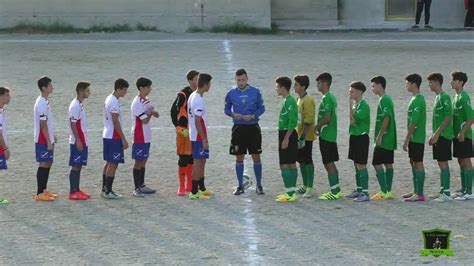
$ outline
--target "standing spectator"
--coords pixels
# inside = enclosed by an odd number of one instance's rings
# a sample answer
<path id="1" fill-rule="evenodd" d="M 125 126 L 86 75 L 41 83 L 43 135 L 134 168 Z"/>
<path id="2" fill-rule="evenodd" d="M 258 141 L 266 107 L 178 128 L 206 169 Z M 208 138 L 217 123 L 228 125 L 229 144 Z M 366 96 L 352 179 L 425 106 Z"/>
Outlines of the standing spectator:
<path id="1" fill-rule="evenodd" d="M 464 2 L 465 8 L 467 11 L 464 25 L 465 29 L 472 29 L 473 27 L 474 9 L 474 0 L 465 0 Z"/>
<path id="2" fill-rule="evenodd" d="M 411 27 L 414 29 L 416 29 L 420 28 L 419 23 L 420 23 L 421 15 L 424 8 L 425 22 L 424 28 L 427 29 L 434 29 L 429 25 L 430 17 L 430 12 L 431 0 L 417 0 L 416 17 L 416 21 L 414 26 Z"/>

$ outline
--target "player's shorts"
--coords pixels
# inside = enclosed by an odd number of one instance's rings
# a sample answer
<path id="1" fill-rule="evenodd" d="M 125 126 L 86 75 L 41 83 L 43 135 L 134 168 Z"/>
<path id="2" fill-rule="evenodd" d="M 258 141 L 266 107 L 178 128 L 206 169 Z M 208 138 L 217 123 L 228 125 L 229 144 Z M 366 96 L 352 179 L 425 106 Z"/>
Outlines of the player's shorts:
<path id="1" fill-rule="evenodd" d="M 179 167 L 186 167 L 188 165 L 192 165 L 193 163 L 193 156 L 191 155 L 179 155 L 178 164 Z"/>
<path id="2" fill-rule="evenodd" d="M 52 162 L 54 157 L 54 150 L 48 150 L 47 148 L 47 144 L 45 144 L 35 143 L 35 149 L 36 157 L 36 161 L 41 163 L 44 162 Z"/>
<path id="3" fill-rule="evenodd" d="M 287 132 L 287 130 L 279 130 L 278 146 L 279 154 L 279 161 L 280 165 L 283 164 L 295 164 L 297 160 L 298 154 L 297 144 L 298 138 L 296 131 L 294 129 L 293 131 L 289 138 L 289 143 L 287 148 L 283 150 L 281 147 L 282 142 Z"/>
<path id="4" fill-rule="evenodd" d="M 335 162 L 339 160 L 338 148 L 337 143 L 333 142 L 326 141 L 320 138 L 319 141 L 319 145 L 323 163 L 324 165 Z"/>
<path id="5" fill-rule="evenodd" d="M 423 162 L 424 156 L 424 144 L 412 142 L 409 142 L 408 148 L 409 158 L 414 162 Z"/>
<path id="6" fill-rule="evenodd" d="M 176 151 L 178 155 L 192 155 L 192 147 L 191 142 L 188 136 L 186 137 L 185 137 L 180 133 L 177 131 L 183 129 L 178 127 L 176 130 Z"/>
<path id="7" fill-rule="evenodd" d="M 78 150 L 76 144 L 70 144 L 70 155 L 69 166 L 85 166 L 87 165 L 88 155 L 88 148 L 87 146 L 83 146 L 83 150 L 81 151 Z"/>
<path id="8" fill-rule="evenodd" d="M 441 136 L 438 139 L 437 143 L 433 145 L 433 159 L 438 161 L 439 162 L 443 162 L 447 161 L 452 160 L 452 140 L 447 139 Z"/>
<path id="9" fill-rule="evenodd" d="M 314 141 L 305 141 L 305 145 L 304 148 L 296 150 L 298 151 L 297 161 L 300 163 L 305 164 L 313 164 L 312 154 L 313 142 Z"/>
<path id="10" fill-rule="evenodd" d="M 370 140 L 368 134 L 358 136 L 350 135 L 349 146 L 348 159 L 352 160 L 357 164 L 367 164 L 368 158 L 369 148 L 369 144 Z"/>
<path id="11" fill-rule="evenodd" d="M 252 125 L 234 125 L 232 129 L 232 134 L 230 147 L 229 152 L 232 155 L 257 154 L 262 154 L 262 149 L 261 145 L 262 141 L 261 130 L 258 124 L 254 124 Z"/>
<path id="12" fill-rule="evenodd" d="M 6 170 L 7 168 L 7 161 L 4 154 L 1 154 L 0 157 L 0 170 Z"/>
<path id="13" fill-rule="evenodd" d="M 124 157 L 124 151 L 122 141 L 119 139 L 109 139 L 103 138 L 103 157 L 104 161 L 111 163 L 117 164 L 125 162 Z"/>
<path id="14" fill-rule="evenodd" d="M 193 159 L 196 160 L 200 160 L 209 159 L 209 150 L 204 150 L 203 143 L 200 141 L 192 141 L 192 147 Z"/>
<path id="15" fill-rule="evenodd" d="M 149 157 L 149 153 L 151 144 L 149 143 L 145 143 L 143 144 L 133 144 L 132 147 L 132 158 L 133 160 L 142 161 L 146 161 Z"/>
<path id="16" fill-rule="evenodd" d="M 372 165 L 392 164 L 394 163 L 394 150 L 388 150 L 384 148 L 380 147 L 375 147 L 373 151 L 373 156 Z"/>
<path id="17" fill-rule="evenodd" d="M 464 142 L 460 142 L 456 139 L 454 139 L 453 144 L 453 156 L 459 159 L 470 158 L 474 157 L 473 150 L 474 152 L 473 146 L 472 139 L 464 138 Z"/>

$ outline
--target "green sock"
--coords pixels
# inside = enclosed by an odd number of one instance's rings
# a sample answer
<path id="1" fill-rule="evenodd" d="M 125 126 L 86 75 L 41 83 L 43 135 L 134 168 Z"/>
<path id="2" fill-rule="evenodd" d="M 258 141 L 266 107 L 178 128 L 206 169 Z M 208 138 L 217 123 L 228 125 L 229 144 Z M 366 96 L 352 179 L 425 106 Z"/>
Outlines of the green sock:
<path id="1" fill-rule="evenodd" d="M 474 171 L 471 167 L 471 169 L 465 171 L 465 174 L 466 194 L 472 195 L 472 187 Z"/>
<path id="2" fill-rule="evenodd" d="M 385 173 L 384 169 L 383 168 L 381 169 L 376 171 L 376 176 L 378 180 L 380 187 L 381 191 L 384 193 L 388 192 L 387 191 L 387 187 Z"/>
<path id="3" fill-rule="evenodd" d="M 386 168 L 385 172 L 386 180 L 386 188 L 389 193 L 392 189 L 392 186 L 394 173 L 394 169 L 392 168 Z"/>
<path id="4" fill-rule="evenodd" d="M 336 194 L 340 192 L 339 182 L 339 178 L 337 170 L 336 172 L 332 173 L 328 173 L 328 177 L 330 186 L 330 189 L 333 194 Z"/>
<path id="5" fill-rule="evenodd" d="M 440 193 L 442 193 L 448 196 L 450 196 L 450 172 L 449 167 L 447 168 L 442 168 L 441 171 L 441 189 Z"/>
<path id="6" fill-rule="evenodd" d="M 297 180 L 298 173 L 297 168 L 289 168 L 289 185 L 288 195 L 292 196 L 295 192 Z"/>
<path id="7" fill-rule="evenodd" d="M 303 182 L 303 185 L 306 189 L 308 181 L 307 178 L 306 164 L 302 163 L 300 163 L 300 170 Z"/>
<path id="8" fill-rule="evenodd" d="M 461 192 L 464 193 L 466 192 L 466 172 L 464 168 L 461 168 L 460 173 L 461 171 Z"/>
<path id="9" fill-rule="evenodd" d="M 425 172 L 426 171 L 422 170 L 420 171 L 416 171 L 416 175 L 417 187 L 416 194 L 421 196 L 424 195 L 424 191 L 423 190 L 424 188 Z"/>
<path id="10" fill-rule="evenodd" d="M 312 189 L 313 188 L 314 178 L 314 165 L 312 162 L 311 164 L 307 164 L 305 165 L 307 177 L 307 187 Z"/>
<path id="11" fill-rule="evenodd" d="M 360 181 L 362 188 L 362 193 L 366 194 L 368 197 L 368 181 L 369 179 L 368 172 L 367 168 L 365 168 L 359 171 L 360 177 Z"/>
<path id="12" fill-rule="evenodd" d="M 360 173 L 359 168 L 358 170 L 356 166 L 355 168 L 356 174 L 355 173 L 356 184 L 356 188 L 357 192 L 361 193 L 362 191 L 362 186 L 360 177 Z"/>
<path id="13" fill-rule="evenodd" d="M 417 176 L 416 171 L 414 167 L 412 167 L 413 181 L 414 192 L 416 195 L 417 191 Z"/>
<path id="14" fill-rule="evenodd" d="M 285 169 L 281 169 L 281 173 L 285 189 L 288 189 L 289 187 L 289 173 L 288 168 L 283 168 Z"/>

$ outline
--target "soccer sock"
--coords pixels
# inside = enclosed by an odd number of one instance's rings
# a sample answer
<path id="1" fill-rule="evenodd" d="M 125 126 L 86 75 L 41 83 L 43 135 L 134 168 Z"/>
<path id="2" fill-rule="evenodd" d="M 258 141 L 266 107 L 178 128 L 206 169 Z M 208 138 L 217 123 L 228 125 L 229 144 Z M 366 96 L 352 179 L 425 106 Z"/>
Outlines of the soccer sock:
<path id="1" fill-rule="evenodd" d="M 186 172 L 186 168 L 184 167 L 179 167 L 178 170 L 179 187 L 179 190 L 184 190 L 185 188 Z"/>
<path id="2" fill-rule="evenodd" d="M 300 163 L 300 170 L 303 182 L 303 185 L 306 189 L 307 185 L 307 181 L 308 183 L 307 177 L 306 164 L 304 163 Z"/>
<path id="3" fill-rule="evenodd" d="M 328 173 L 328 177 L 331 191 L 333 194 L 336 194 L 340 192 L 339 180 L 338 171 L 337 171 L 333 173 Z"/>
<path id="4" fill-rule="evenodd" d="M 297 180 L 298 173 L 297 168 L 289 168 L 289 188 L 288 195 L 292 196 L 295 192 Z"/>
<path id="5" fill-rule="evenodd" d="M 380 188 L 383 193 L 387 193 L 388 189 L 387 188 L 385 172 L 383 168 L 381 169 L 376 171 L 376 176 L 378 180 L 380 187 Z"/>
<path id="6" fill-rule="evenodd" d="M 47 168 L 42 167 L 38 167 L 37 174 L 37 195 L 43 193 L 46 187 L 46 178 Z"/>
<path id="7" fill-rule="evenodd" d="M 465 170 L 465 176 L 466 182 L 465 180 L 466 188 L 466 194 L 472 195 L 472 186 L 474 171 L 471 167 L 471 169 Z"/>
<path id="8" fill-rule="evenodd" d="M 133 176 L 135 188 L 136 189 L 140 188 L 140 174 L 141 170 L 139 169 L 133 168 Z"/>
<path id="9" fill-rule="evenodd" d="M 423 170 L 419 171 L 417 171 L 415 172 L 416 176 L 417 186 L 416 194 L 421 196 L 424 195 L 424 189 L 425 171 Z"/>
<path id="10" fill-rule="evenodd" d="M 262 186 L 261 182 L 262 180 L 262 164 L 261 162 L 257 162 L 253 164 L 254 172 L 256 180 L 257 186 Z"/>
<path id="11" fill-rule="evenodd" d="M 79 185 L 80 171 L 72 170 L 71 168 L 69 176 L 70 184 L 70 192 L 71 194 L 79 191 Z"/>
<path id="12" fill-rule="evenodd" d="M 465 169 L 461 167 L 460 169 L 461 179 L 461 192 L 464 193 L 466 192 L 466 173 Z"/>
<path id="13" fill-rule="evenodd" d="M 289 189 L 290 185 L 290 177 L 288 177 L 292 174 L 289 173 L 289 169 L 287 168 L 283 168 L 282 170 L 281 168 L 281 173 L 284 185 L 284 186 L 286 190 Z"/>
<path id="14" fill-rule="evenodd" d="M 193 178 L 192 182 L 192 186 L 191 193 L 194 194 L 198 193 L 200 180 L 194 180 Z"/>
<path id="15" fill-rule="evenodd" d="M 243 181 L 244 163 L 242 162 L 236 161 L 235 168 L 237 178 L 238 182 L 238 186 L 241 188 L 243 188 Z"/>
<path id="16" fill-rule="evenodd" d="M 305 165 L 307 178 L 307 187 L 312 189 L 313 188 L 314 178 L 314 164 L 312 163 Z"/>
<path id="17" fill-rule="evenodd" d="M 47 188 L 48 180 L 49 180 L 49 176 L 51 168 L 49 167 L 50 168 L 46 168 L 45 174 L 46 178 L 45 176 L 44 190 L 48 189 Z"/>
<path id="18" fill-rule="evenodd" d="M 104 192 L 106 189 L 106 176 L 104 173 L 102 176 L 102 191 Z"/>
<path id="19" fill-rule="evenodd" d="M 193 165 L 192 164 L 188 164 L 185 169 L 186 175 L 186 191 L 191 191 L 192 187 L 192 169 Z"/>
<path id="20" fill-rule="evenodd" d="M 440 193 L 450 196 L 450 172 L 449 167 L 447 168 L 441 168 L 441 174 L 440 172 L 441 178 L 441 189 Z"/>
<path id="21" fill-rule="evenodd" d="M 413 166 L 412 168 L 413 180 L 414 193 L 417 194 L 417 177 L 416 170 Z"/>
<path id="22" fill-rule="evenodd" d="M 362 191 L 362 187 L 360 175 L 360 170 L 355 167 L 356 175 L 355 173 L 356 184 L 356 188 L 357 192 L 361 193 Z"/>
<path id="23" fill-rule="evenodd" d="M 145 184 L 145 168 L 142 168 L 140 174 L 140 187 L 143 187 Z"/>
<path id="24" fill-rule="evenodd" d="M 206 192 L 205 181 L 204 183 L 205 177 L 202 177 L 199 181 L 199 189 L 204 192 L 205 190 Z"/>
<path id="25" fill-rule="evenodd" d="M 359 170 L 360 178 L 360 182 L 362 186 L 362 193 L 363 193 L 368 196 L 368 181 L 369 179 L 368 172 L 367 168 L 366 168 Z"/>
<path id="26" fill-rule="evenodd" d="M 109 176 L 111 177 L 106 177 L 106 192 L 107 194 L 113 191 L 112 190 L 114 180 L 114 176 Z"/>
<path id="27" fill-rule="evenodd" d="M 392 188 L 393 179 L 394 173 L 394 169 L 392 168 L 386 168 L 385 172 L 386 182 L 386 186 L 387 192 L 391 192 Z"/>

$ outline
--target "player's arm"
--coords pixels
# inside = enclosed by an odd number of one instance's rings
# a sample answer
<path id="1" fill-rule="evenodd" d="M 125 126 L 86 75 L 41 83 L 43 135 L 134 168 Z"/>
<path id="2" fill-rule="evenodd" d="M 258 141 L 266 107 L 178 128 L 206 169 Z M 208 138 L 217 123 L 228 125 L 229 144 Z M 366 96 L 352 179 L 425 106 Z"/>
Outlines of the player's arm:
<path id="1" fill-rule="evenodd" d="M 469 130 L 472 125 L 474 121 L 474 112 L 472 109 L 470 102 L 466 100 L 462 102 L 464 112 L 466 112 L 466 117 L 467 119 L 458 135 L 459 136 L 456 136 L 459 141 L 462 142 L 464 141 L 464 137 L 465 133 Z"/>
<path id="2" fill-rule="evenodd" d="M 48 150 L 52 150 L 53 149 L 49 135 L 49 131 L 47 123 L 47 119 L 45 115 L 42 118 L 40 115 L 40 129 L 43 134 L 45 137 L 47 145 Z"/>
<path id="3" fill-rule="evenodd" d="M 408 130 L 403 147 L 403 150 L 406 151 L 408 150 L 408 144 L 413 134 L 417 127 L 418 126 L 414 123 L 412 123 L 408 128 Z"/>
<path id="4" fill-rule="evenodd" d="M 155 111 L 154 111 L 149 115 L 148 115 L 145 113 L 140 114 L 140 116 L 139 117 L 143 124 L 148 124 L 153 116 L 153 112 L 157 112 Z"/>
<path id="5" fill-rule="evenodd" d="M 127 142 L 121 126 L 119 119 L 119 113 L 111 113 L 112 119 L 113 124 L 114 128 L 117 132 L 122 141 L 125 150 L 126 149 L 128 148 L 128 142 Z"/>
<path id="6" fill-rule="evenodd" d="M 0 149 L 2 149 L 3 150 L 5 155 L 5 159 L 9 160 L 10 154 L 8 148 L 4 140 L 3 135 L 3 129 L 1 125 L 0 126 Z"/>
<path id="7" fill-rule="evenodd" d="M 383 121 L 378 135 L 376 141 L 376 145 L 381 145 L 383 135 L 384 135 L 389 126 L 391 121 L 390 122 L 390 118 L 387 114 L 387 116 L 385 116 Z"/>
<path id="8" fill-rule="evenodd" d="M 282 146 L 282 149 L 286 149 L 288 147 L 289 143 L 289 139 L 293 132 L 297 126 L 298 116 L 298 110 L 296 104 L 291 104 L 287 109 L 289 114 L 288 117 L 289 119 L 288 124 L 288 128 L 281 146 Z"/>
<path id="9" fill-rule="evenodd" d="M 324 118 L 316 125 L 316 132 L 319 132 L 323 126 L 327 125 L 331 122 L 332 116 L 332 115 L 328 113 L 329 114 L 326 114 Z"/>
<path id="10" fill-rule="evenodd" d="M 202 126 L 202 120 L 203 120 L 201 116 L 195 115 L 195 123 L 196 129 L 198 134 L 202 140 L 204 149 L 207 150 L 209 149 L 208 140 L 204 133 Z"/>
<path id="11" fill-rule="evenodd" d="M 232 103 L 230 93 L 231 95 L 231 91 L 229 91 L 226 96 L 225 99 L 224 113 L 228 116 L 234 118 L 234 114 L 232 110 Z"/>
<path id="12" fill-rule="evenodd" d="M 70 119 L 70 124 L 75 140 L 76 147 L 78 151 L 82 151 L 83 149 L 83 144 L 80 138 L 79 133 L 77 126 L 77 120 L 73 118 Z"/>
<path id="13" fill-rule="evenodd" d="M 435 142 L 430 144 L 434 144 L 438 139 L 441 134 L 446 128 L 450 122 L 451 121 L 451 117 L 447 115 L 441 124 L 435 132 L 434 132 L 432 140 Z"/>
<path id="14" fill-rule="evenodd" d="M 302 134 L 300 137 L 300 140 L 304 140 L 306 136 L 307 135 L 311 124 L 314 124 L 315 118 L 315 107 L 313 102 L 307 102 L 307 104 L 303 105 L 303 110 L 302 114 L 303 116 L 303 120 L 304 126 Z"/>
<path id="15" fill-rule="evenodd" d="M 259 118 L 265 111 L 265 107 L 262 95 L 260 91 L 259 92 L 258 90 L 257 109 L 254 114 L 254 119 Z"/>
<path id="16" fill-rule="evenodd" d="M 170 112 L 172 122 L 175 127 L 179 126 L 178 115 L 181 108 L 184 104 L 184 96 L 180 93 L 179 93 L 176 98 L 174 102 L 171 107 Z"/>

